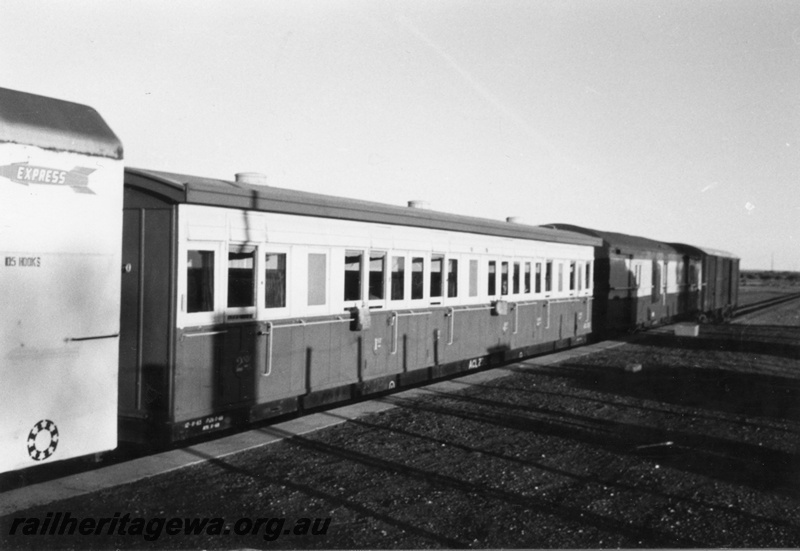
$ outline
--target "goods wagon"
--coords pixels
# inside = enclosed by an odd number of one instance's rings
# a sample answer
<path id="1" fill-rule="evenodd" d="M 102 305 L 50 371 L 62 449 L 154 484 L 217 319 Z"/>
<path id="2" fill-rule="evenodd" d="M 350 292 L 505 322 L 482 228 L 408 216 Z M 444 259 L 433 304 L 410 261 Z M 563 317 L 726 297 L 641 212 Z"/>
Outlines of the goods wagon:
<path id="1" fill-rule="evenodd" d="M 738 303 L 739 259 L 731 253 L 719 250 L 704 248 L 683 244 L 676 243 L 671 245 L 681 253 L 692 268 L 692 281 L 697 281 L 694 285 L 697 289 L 692 291 L 691 298 L 690 312 L 701 322 L 712 321 L 725 321 L 730 319 Z"/>

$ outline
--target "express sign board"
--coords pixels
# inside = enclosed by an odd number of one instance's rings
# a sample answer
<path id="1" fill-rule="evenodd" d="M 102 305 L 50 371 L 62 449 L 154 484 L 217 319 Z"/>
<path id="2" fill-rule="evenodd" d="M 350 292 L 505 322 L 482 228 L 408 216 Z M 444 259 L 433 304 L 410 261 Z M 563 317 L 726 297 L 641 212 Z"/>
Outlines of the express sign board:
<path id="1" fill-rule="evenodd" d="M 38 184 L 47 185 L 64 185 L 70 187 L 77 193 L 95 194 L 88 186 L 88 177 L 95 169 L 80 167 L 76 167 L 69 171 L 30 165 L 26 162 L 0 166 L 0 175 L 9 179 L 13 182 L 24 185 Z"/>

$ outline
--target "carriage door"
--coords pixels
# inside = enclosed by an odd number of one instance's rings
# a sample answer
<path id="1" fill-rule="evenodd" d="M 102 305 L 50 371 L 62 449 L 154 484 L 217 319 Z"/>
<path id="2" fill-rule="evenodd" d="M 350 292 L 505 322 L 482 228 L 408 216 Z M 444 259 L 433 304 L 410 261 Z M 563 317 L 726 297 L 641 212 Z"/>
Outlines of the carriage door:
<path id="1" fill-rule="evenodd" d="M 224 347 L 222 351 L 223 361 L 216 365 L 220 393 L 219 398 L 222 405 L 239 403 L 252 399 L 254 395 L 254 378 L 256 355 L 256 343 L 259 327 L 256 321 L 257 257 L 257 248 L 252 245 L 238 245 L 231 243 L 228 248 L 227 263 L 227 285 L 225 318 Z"/>
<path id="2" fill-rule="evenodd" d="M 610 327 L 615 325 L 625 328 L 631 324 L 634 318 L 634 308 L 636 281 L 633 273 L 632 256 L 612 253 L 609 257 L 609 287 L 608 306 L 605 320 Z"/>

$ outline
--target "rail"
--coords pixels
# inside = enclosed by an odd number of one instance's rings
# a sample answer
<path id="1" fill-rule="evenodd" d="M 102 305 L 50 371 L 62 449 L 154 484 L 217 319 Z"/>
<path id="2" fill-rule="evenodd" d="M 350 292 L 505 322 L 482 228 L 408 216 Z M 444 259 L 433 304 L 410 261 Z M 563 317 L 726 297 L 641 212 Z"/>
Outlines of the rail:
<path id="1" fill-rule="evenodd" d="M 800 293 L 790 293 L 788 294 L 763 300 L 758 302 L 740 306 L 734 309 L 732 315 L 733 318 L 739 317 L 786 302 L 799 298 L 800 298 Z"/>

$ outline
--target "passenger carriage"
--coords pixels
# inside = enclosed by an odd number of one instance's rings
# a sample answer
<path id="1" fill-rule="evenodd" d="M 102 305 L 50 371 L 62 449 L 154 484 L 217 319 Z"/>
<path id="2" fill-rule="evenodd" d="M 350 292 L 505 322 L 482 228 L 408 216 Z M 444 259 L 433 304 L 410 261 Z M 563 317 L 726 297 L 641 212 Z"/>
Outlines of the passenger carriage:
<path id="1" fill-rule="evenodd" d="M 601 231 L 565 224 L 551 224 L 547 226 L 581 233 L 602 239 L 602 244 L 595 249 L 595 329 L 598 337 L 644 328 L 668 322 L 685 314 L 690 304 L 689 294 L 692 287 L 697 288 L 697 283 L 691 283 L 700 272 L 691 272 L 687 259 L 674 246 L 646 238 L 613 232 Z"/>
<path id="2" fill-rule="evenodd" d="M 593 251 L 600 239 L 569 232 L 306 193 L 252 183 L 253 179 L 226 181 L 127 168 L 125 190 L 119 403 L 123 438 L 140 442 L 158 434 L 169 441 L 385 390 L 473 368 L 483 367 L 584 342 L 592 327 Z"/>
<path id="3" fill-rule="evenodd" d="M 544 226 L 576 232 L 602 239 L 602 245 L 595 250 L 595 335 L 599 338 L 616 333 L 633 330 L 678 319 L 693 319 L 701 321 L 723 321 L 730 318 L 738 302 L 739 259 L 732 253 L 677 243 L 665 243 L 637 236 L 595 230 L 567 224 L 551 224 Z"/>

